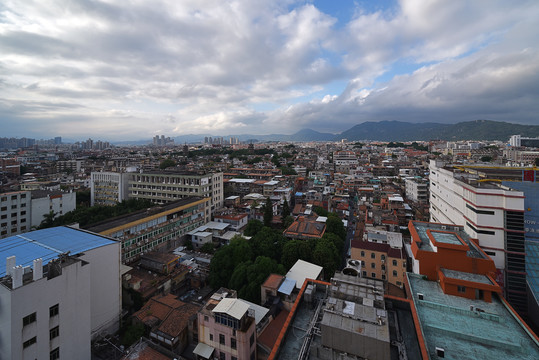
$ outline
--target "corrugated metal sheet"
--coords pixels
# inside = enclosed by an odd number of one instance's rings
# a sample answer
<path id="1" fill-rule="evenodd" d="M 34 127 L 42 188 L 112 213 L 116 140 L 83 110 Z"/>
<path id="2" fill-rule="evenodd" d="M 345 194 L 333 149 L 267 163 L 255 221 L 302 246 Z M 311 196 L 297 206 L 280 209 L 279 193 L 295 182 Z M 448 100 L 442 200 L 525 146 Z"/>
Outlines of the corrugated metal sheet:
<path id="1" fill-rule="evenodd" d="M 5 238 L 0 240 L 0 259 L 5 259 L 11 256 L 16 256 L 16 265 L 31 266 L 34 259 L 42 258 L 44 265 L 59 256 L 60 254 L 69 252 L 72 255 L 78 254 L 96 248 L 116 243 L 116 242 L 102 236 L 88 232 L 67 227 L 57 227 L 38 230 Z M 0 277 L 6 275 L 6 270 L 5 266 L 0 266 Z"/>
<path id="2" fill-rule="evenodd" d="M 213 312 L 224 313 L 233 317 L 240 320 L 243 316 L 249 309 L 249 305 L 239 299 L 231 298 L 223 298 L 212 311 Z"/>

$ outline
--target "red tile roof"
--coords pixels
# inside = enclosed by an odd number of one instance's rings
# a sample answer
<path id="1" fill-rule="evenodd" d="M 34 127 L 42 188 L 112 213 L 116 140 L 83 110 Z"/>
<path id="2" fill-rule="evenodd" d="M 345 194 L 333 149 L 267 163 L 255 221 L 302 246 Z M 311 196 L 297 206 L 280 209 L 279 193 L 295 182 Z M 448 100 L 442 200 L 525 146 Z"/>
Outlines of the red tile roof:
<path id="1" fill-rule="evenodd" d="M 276 274 L 270 274 L 267 279 L 263 284 L 262 286 L 266 288 L 274 289 L 278 289 L 278 288 L 281 284 L 281 283 L 284 278 L 284 276 Z"/>

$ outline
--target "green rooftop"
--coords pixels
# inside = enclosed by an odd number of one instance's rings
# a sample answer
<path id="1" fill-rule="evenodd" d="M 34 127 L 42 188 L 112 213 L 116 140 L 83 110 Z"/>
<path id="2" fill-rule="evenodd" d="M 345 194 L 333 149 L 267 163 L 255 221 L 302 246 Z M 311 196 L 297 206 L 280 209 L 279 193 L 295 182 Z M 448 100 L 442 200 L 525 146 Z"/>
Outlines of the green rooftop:
<path id="1" fill-rule="evenodd" d="M 444 350 L 444 359 L 471 359 L 475 360 L 506 359 L 539 359 L 539 343 L 501 301 L 497 295 L 493 295 L 493 299 L 491 303 L 444 294 L 437 282 L 425 280 L 419 275 L 408 273 L 407 275 L 420 322 L 430 359 L 439 359 L 437 348 Z M 423 300 L 420 300 L 418 294 L 422 294 Z"/>

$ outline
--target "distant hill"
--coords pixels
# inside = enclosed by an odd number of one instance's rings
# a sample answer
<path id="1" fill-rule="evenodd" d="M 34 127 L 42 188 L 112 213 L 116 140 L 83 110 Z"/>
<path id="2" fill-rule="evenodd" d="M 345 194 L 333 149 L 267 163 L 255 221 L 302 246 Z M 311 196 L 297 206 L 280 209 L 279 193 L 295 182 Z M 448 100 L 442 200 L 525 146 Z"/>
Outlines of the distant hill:
<path id="1" fill-rule="evenodd" d="M 510 136 L 518 134 L 529 137 L 535 137 L 539 136 L 539 126 L 533 125 L 524 125 L 487 120 L 474 120 L 476 121 L 463 122 L 452 124 L 430 123 L 412 123 L 395 121 L 365 122 L 357 125 L 336 136 L 334 140 L 346 139 L 350 141 L 361 140 L 396 141 L 431 140 L 435 139 L 446 140 L 496 140 L 507 141 Z"/>

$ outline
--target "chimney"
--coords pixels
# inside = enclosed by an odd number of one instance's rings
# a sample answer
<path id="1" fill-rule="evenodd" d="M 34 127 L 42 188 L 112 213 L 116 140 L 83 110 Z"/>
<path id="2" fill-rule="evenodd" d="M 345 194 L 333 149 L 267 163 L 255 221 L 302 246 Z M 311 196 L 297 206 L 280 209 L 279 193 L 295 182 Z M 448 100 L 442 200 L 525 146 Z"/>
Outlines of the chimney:
<path id="1" fill-rule="evenodd" d="M 13 269 L 16 265 L 16 258 L 15 256 L 11 256 L 6 258 L 6 275 L 13 275 Z"/>
<path id="2" fill-rule="evenodd" d="M 33 281 L 35 281 L 41 279 L 43 276 L 43 272 L 42 259 L 40 258 L 33 260 Z"/>
<path id="3" fill-rule="evenodd" d="M 22 286 L 23 284 L 23 274 L 24 270 L 22 266 L 23 265 L 20 265 L 13 268 L 12 283 L 12 289 L 15 289 Z"/>

